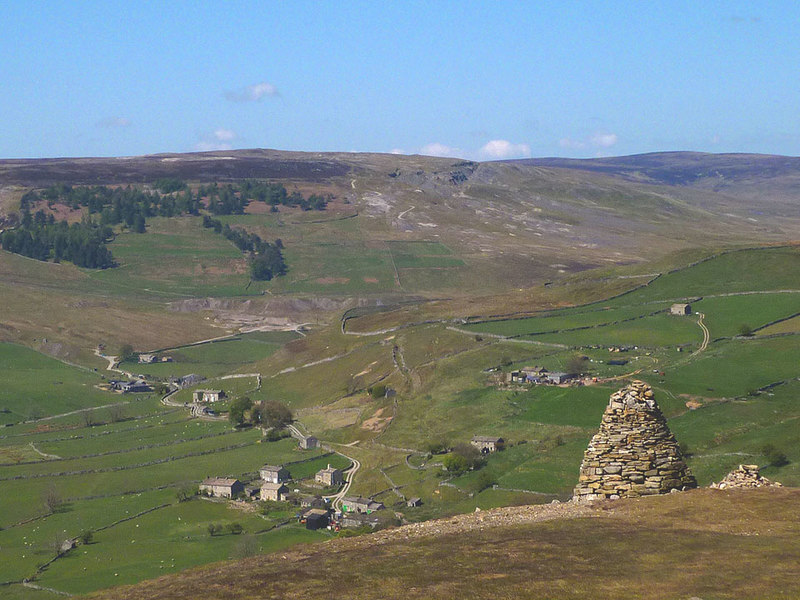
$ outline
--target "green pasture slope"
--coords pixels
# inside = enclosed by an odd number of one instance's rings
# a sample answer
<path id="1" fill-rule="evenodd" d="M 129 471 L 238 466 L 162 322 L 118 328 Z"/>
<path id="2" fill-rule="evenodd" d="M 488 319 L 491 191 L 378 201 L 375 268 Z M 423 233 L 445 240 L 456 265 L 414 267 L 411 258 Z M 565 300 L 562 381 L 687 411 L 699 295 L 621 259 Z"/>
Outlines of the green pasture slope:
<path id="1" fill-rule="evenodd" d="M 283 344 L 299 337 L 296 332 L 285 331 L 254 332 L 218 341 L 166 350 L 158 353 L 158 357 L 167 356 L 172 358 L 172 362 L 163 362 L 148 364 L 140 364 L 136 361 L 126 361 L 120 364 L 123 370 L 164 378 L 172 376 L 181 376 L 194 373 L 209 377 L 214 377 L 240 370 L 246 365 L 263 360 L 282 346 Z"/>
<path id="2" fill-rule="evenodd" d="M 29 429 L 0 438 L 0 456 L 10 456 L 15 449 L 33 446 L 50 458 L 39 456 L 37 462 L 15 461 L 0 463 L 0 545 L 4 550 L 4 559 L 0 564 L 0 582 L 19 581 L 34 574 L 38 566 L 54 556 L 53 541 L 72 538 L 89 529 L 95 532 L 93 542 L 70 552 L 36 577 L 41 584 L 76 594 L 116 584 L 130 583 L 194 565 L 233 557 L 248 548 L 265 551 L 279 549 L 298 542 L 325 539 L 325 534 L 309 532 L 294 525 L 275 527 L 287 521 L 286 511 L 266 515 L 230 509 L 227 504 L 198 499 L 178 503 L 177 490 L 187 486 L 193 490 L 206 476 L 232 476 L 247 480 L 257 477 L 258 468 L 266 463 L 289 465 L 295 477 L 308 477 L 329 462 L 344 467 L 345 458 L 324 456 L 323 450 L 300 451 L 294 439 L 266 443 L 258 430 L 236 431 L 227 422 L 190 420 L 186 411 L 169 409 L 153 399 L 148 406 L 149 413 L 115 423 L 91 426 L 55 418 L 46 432 Z M 208 536 L 207 524 L 242 524 L 244 535 Z M 54 496 L 60 500 L 53 510 L 47 508 L 47 498 Z"/>
<path id="3" fill-rule="evenodd" d="M 182 217 L 178 218 L 153 218 L 148 220 L 147 233 L 122 233 L 108 246 L 119 266 L 115 268 L 91 272 L 91 278 L 95 286 L 99 286 L 111 293 L 134 297 L 149 296 L 180 297 L 235 296 L 262 293 L 264 282 L 250 283 L 249 271 L 246 259 L 233 244 L 210 229 L 203 228 L 199 217 Z"/>
<path id="4" fill-rule="evenodd" d="M 584 369 L 600 378 L 628 374 L 653 384 L 659 405 L 688 451 L 688 459 L 702 486 L 721 478 L 741 461 L 763 465 L 765 474 L 789 485 L 800 485 L 800 404 L 797 400 L 800 387 L 800 344 L 790 328 L 780 337 L 750 338 L 737 336 L 743 323 L 755 330 L 800 312 L 800 251 L 796 248 L 770 248 L 729 253 L 658 278 L 649 285 L 622 296 L 580 307 L 546 312 L 539 317 L 475 323 L 462 327 L 476 335 L 486 333 L 516 338 L 514 342 L 486 337 L 487 350 L 436 362 L 438 377 L 418 396 L 404 399 L 389 430 L 380 437 L 383 444 L 424 449 L 427 441 L 466 442 L 475 433 L 504 436 L 512 445 L 504 452 L 490 456 L 484 469 L 451 480 L 450 484 L 466 495 L 490 480 L 498 487 L 478 493 L 471 501 L 480 506 L 481 498 L 504 490 L 569 497 L 586 443 L 596 430 L 610 393 L 625 384 L 621 381 L 576 388 L 535 387 L 527 391 L 504 391 L 485 386 L 489 377 L 480 370 L 497 365 L 503 346 L 511 362 L 505 370 L 535 364 L 562 371 L 569 357 L 579 353 L 590 357 Z M 441 487 L 426 484 L 425 475 L 417 475 L 407 489 L 422 496 L 429 506 L 414 513 L 424 516 L 442 514 Z M 703 298 L 693 304 L 710 330 L 710 345 L 700 352 L 703 337 L 697 315 L 676 318 L 663 312 L 674 300 Z M 771 465 L 763 448 L 769 443 L 787 456 L 785 464 Z M 465 499 L 450 487 L 454 505 L 466 508 Z M 567 347 L 523 346 L 524 341 L 560 344 Z M 629 352 L 609 353 L 610 346 L 631 346 Z M 606 364 L 612 358 L 629 361 L 621 367 Z M 402 481 L 404 465 L 398 464 L 392 471 Z M 530 497 L 527 501 L 544 501 L 548 496 Z M 425 466 L 422 473 L 437 469 Z"/>
<path id="5" fill-rule="evenodd" d="M 0 425 L 51 416 L 91 407 L 133 401 L 137 398 L 103 391 L 95 387 L 104 382 L 99 375 L 89 370 L 68 365 L 30 349 L 16 344 L 0 343 L 0 380 L 3 384 L 0 388 Z"/>

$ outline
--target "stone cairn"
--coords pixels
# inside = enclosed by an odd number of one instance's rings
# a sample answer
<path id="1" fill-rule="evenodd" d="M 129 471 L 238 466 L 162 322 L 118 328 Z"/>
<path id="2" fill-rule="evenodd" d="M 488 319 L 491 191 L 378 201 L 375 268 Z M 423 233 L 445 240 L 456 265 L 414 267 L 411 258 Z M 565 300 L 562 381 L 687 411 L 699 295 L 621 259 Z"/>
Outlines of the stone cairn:
<path id="1" fill-rule="evenodd" d="M 684 461 L 677 443 L 656 403 L 652 389 L 645 382 L 633 381 L 630 385 L 612 394 L 598 432 L 592 439 L 584 455 L 578 483 L 574 490 L 573 500 L 611 499 L 659 494 L 697 487 L 697 483 Z"/>
<path id="2" fill-rule="evenodd" d="M 743 488 L 776 487 L 782 487 L 781 483 L 772 481 L 760 475 L 760 469 L 758 465 L 740 465 L 738 469 L 734 470 L 718 483 L 712 483 L 710 487 L 718 489 Z"/>

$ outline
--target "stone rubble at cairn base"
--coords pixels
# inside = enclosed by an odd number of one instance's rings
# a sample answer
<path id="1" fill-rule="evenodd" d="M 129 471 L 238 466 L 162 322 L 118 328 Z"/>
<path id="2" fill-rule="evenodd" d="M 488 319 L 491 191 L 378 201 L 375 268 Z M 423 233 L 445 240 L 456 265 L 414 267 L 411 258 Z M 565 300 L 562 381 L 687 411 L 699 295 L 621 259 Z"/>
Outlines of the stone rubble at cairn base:
<path id="1" fill-rule="evenodd" d="M 718 483 L 712 483 L 710 487 L 715 489 L 746 488 L 771 487 L 782 487 L 781 483 L 772 481 L 759 475 L 760 468 L 756 465 L 740 465 L 738 469 L 734 470 Z"/>
<path id="2" fill-rule="evenodd" d="M 573 501 L 612 499 L 660 494 L 697 487 L 697 483 L 684 461 L 677 442 L 668 427 L 665 418 L 656 404 L 651 387 L 642 381 L 633 381 L 630 385 L 612 394 L 598 432 L 592 439 L 584 455 L 578 482 L 574 490 Z"/>

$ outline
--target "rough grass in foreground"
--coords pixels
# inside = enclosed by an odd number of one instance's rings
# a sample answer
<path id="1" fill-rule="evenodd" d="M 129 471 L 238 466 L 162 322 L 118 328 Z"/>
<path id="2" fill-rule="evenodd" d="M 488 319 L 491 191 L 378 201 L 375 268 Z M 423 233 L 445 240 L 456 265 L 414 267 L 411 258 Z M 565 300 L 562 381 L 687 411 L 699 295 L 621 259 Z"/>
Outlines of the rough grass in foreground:
<path id="1" fill-rule="evenodd" d="M 696 597 L 722 599 L 798 597 L 800 586 L 795 567 L 800 561 L 800 522 L 796 519 L 800 490 L 772 489 L 723 491 L 704 489 L 681 494 L 597 504 L 590 517 L 495 526 L 421 538 L 406 536 L 403 530 L 297 549 L 235 563 L 222 563 L 126 588 L 115 588 L 92 597 L 124 600 L 155 599 L 163 600 L 190 597 L 247 599 L 329 597 L 345 596 L 354 599 L 391 598 L 427 599 L 478 598 L 546 598 L 550 599 L 615 598 L 651 599 Z"/>

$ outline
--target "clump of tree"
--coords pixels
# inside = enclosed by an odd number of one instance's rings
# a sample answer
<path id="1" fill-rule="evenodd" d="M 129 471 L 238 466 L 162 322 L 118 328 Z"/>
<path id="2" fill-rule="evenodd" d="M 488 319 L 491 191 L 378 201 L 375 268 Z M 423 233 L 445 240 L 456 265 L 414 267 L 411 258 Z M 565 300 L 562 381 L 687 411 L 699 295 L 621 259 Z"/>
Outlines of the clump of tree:
<path id="1" fill-rule="evenodd" d="M 192 486 L 182 486 L 176 493 L 176 499 L 180 502 L 184 502 L 190 500 L 195 497 L 197 493 L 197 489 Z"/>
<path id="2" fill-rule="evenodd" d="M 261 239 L 257 234 L 249 233 L 240 228 L 231 228 L 228 224 L 223 225 L 219 220 L 204 215 L 202 223 L 205 228 L 209 228 L 222 235 L 250 257 L 250 263 L 251 279 L 258 281 L 268 281 L 277 276 L 284 275 L 288 270 L 281 250 L 284 246 L 279 238 L 275 243 L 270 243 Z"/>
<path id="3" fill-rule="evenodd" d="M 131 344 L 126 343 L 122 344 L 118 350 L 118 357 L 120 362 L 131 361 L 135 360 L 137 358 L 137 354 Z"/>
<path id="4" fill-rule="evenodd" d="M 577 375 L 584 374 L 586 371 L 588 360 L 586 356 L 577 354 L 570 357 L 567 361 L 565 367 L 567 373 L 571 375 Z"/>
<path id="5" fill-rule="evenodd" d="M 432 455 L 436 455 L 443 454 L 447 452 L 449 448 L 448 443 L 444 440 L 438 439 L 434 439 L 429 442 L 426 446 L 426 450 L 428 454 Z"/>
<path id="6" fill-rule="evenodd" d="M 752 337 L 754 334 L 752 326 L 748 324 L 744 323 L 739 326 L 738 332 L 740 336 L 747 337 Z"/>
<path id="7" fill-rule="evenodd" d="M 468 471 L 477 469 L 485 464 L 485 459 L 478 449 L 473 445 L 466 443 L 458 443 L 452 450 L 443 460 L 443 467 L 450 473 L 457 475 L 462 474 Z"/>
<path id="8" fill-rule="evenodd" d="M 51 485 L 44 491 L 42 499 L 45 508 L 48 513 L 55 513 L 63 504 L 63 500 L 61 495 L 57 488 L 53 485 Z"/>
<path id="9" fill-rule="evenodd" d="M 380 384 L 375 385 L 368 388 L 368 392 L 373 399 L 379 399 L 385 397 L 387 389 L 386 385 Z"/>
<path id="10" fill-rule="evenodd" d="M 283 428 L 293 421 L 293 415 L 288 406 L 281 402 L 276 400 L 267 400 L 260 403 L 257 407 L 257 413 L 256 417 L 258 421 L 263 427 L 279 429 Z"/>
<path id="11" fill-rule="evenodd" d="M 248 413 L 253 406 L 252 400 L 246 396 L 234 399 L 229 405 L 229 421 L 235 426 L 240 426 L 246 424 Z"/>
<path id="12" fill-rule="evenodd" d="M 21 221 L 18 227 L 0 233 L 0 244 L 4 250 L 42 261 L 52 260 L 58 262 L 64 260 L 69 261 L 80 267 L 105 269 L 114 266 L 113 257 L 105 244 L 113 238 L 113 233 L 109 227 L 97 225 L 87 218 L 80 223 L 68 224 L 66 220 L 56 222 L 53 215 L 47 215 L 41 209 L 32 215 L 28 210 L 23 210 Z"/>

